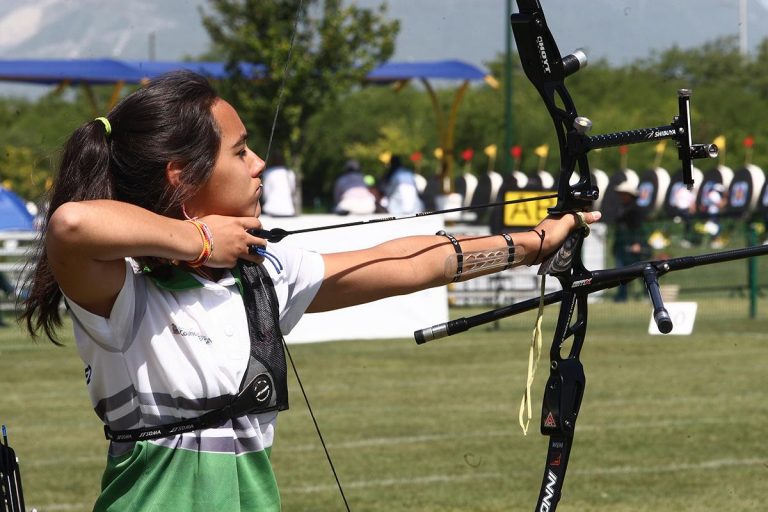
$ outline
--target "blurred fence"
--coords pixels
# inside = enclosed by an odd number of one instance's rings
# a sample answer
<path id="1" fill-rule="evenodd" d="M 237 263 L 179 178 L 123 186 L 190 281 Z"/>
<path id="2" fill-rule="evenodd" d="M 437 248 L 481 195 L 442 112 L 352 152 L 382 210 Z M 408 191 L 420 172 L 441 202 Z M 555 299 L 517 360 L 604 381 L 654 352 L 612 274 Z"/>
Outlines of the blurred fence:
<path id="1" fill-rule="evenodd" d="M 23 285 L 28 269 L 25 264 L 32 253 L 36 239 L 37 233 L 29 231 L 0 231 L 0 311 L 14 310 L 17 305 L 17 298 L 24 296 Z"/>

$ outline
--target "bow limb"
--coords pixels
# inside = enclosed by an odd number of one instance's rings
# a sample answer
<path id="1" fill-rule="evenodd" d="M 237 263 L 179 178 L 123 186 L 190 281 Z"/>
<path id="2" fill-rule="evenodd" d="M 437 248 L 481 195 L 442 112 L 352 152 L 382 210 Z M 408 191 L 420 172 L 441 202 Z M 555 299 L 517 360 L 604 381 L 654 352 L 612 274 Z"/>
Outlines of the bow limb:
<path id="1" fill-rule="evenodd" d="M 586 64 L 586 56 L 581 51 L 562 57 L 546 22 L 539 0 L 517 0 L 520 12 L 512 15 L 511 20 L 512 27 L 523 69 L 530 82 L 538 91 L 552 119 L 557 136 L 560 155 L 560 172 L 557 204 L 549 210 L 551 214 L 586 209 L 598 196 L 598 191 L 591 181 L 586 145 L 579 142 L 585 135 L 588 128 L 578 122 L 579 117 L 574 103 L 565 84 L 566 77 L 577 71 Z M 571 186 L 571 179 L 578 164 L 579 180 Z"/>
<path id="2" fill-rule="evenodd" d="M 569 236 L 559 250 L 542 263 L 539 272 L 543 281 L 547 274 L 556 276 L 562 287 L 561 304 L 550 352 L 550 375 L 546 386 L 541 415 L 541 432 L 550 438 L 545 470 L 536 507 L 537 511 L 554 511 L 559 501 L 585 383 L 585 378 L 579 355 L 586 334 L 587 318 L 587 293 L 573 287 L 574 280 L 587 272 L 581 258 L 582 242 L 589 230 L 581 226 Z M 524 72 L 541 97 L 552 119 L 557 136 L 560 154 L 560 170 L 557 204 L 548 210 L 551 215 L 586 210 L 598 196 L 598 189 L 592 185 L 586 146 L 583 142 L 588 126 L 581 122 L 574 103 L 565 84 L 565 78 L 586 64 L 586 57 L 580 52 L 563 58 L 547 25 L 539 0 L 517 0 L 520 12 L 512 15 L 511 23 Z M 528 382 L 520 413 L 522 424 L 523 407 L 530 407 L 531 368 L 529 363 Z M 569 354 L 564 358 L 561 351 L 567 341 L 571 342 Z M 535 332 L 529 360 L 538 349 Z M 578 164 L 579 178 L 575 185 L 570 183 Z M 544 301 L 544 285 L 542 280 L 542 306 Z M 539 306 L 539 317 L 543 311 Z"/>

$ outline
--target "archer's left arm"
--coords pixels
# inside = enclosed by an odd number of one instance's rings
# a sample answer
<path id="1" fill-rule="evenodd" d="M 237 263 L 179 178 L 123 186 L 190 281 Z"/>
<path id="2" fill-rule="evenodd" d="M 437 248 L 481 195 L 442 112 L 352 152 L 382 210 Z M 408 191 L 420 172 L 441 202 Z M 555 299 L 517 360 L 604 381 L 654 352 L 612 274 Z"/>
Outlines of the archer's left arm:
<path id="1" fill-rule="evenodd" d="M 452 281 L 456 271 L 456 254 L 453 244 L 447 237 L 439 235 L 405 237 L 389 241 L 367 249 L 323 255 L 325 266 L 325 274 L 323 283 L 307 312 L 327 311 L 365 303 L 388 297 L 406 294 L 437 286 L 445 285 Z M 576 215 L 567 214 L 562 216 L 545 218 L 534 230 L 511 234 L 514 244 L 522 247 L 525 257 L 515 265 L 539 263 L 562 244 L 569 232 L 577 227 Z M 456 236 L 463 254 L 496 250 L 506 250 L 507 244 L 501 235 L 485 236 Z M 587 224 L 600 220 L 599 212 L 584 213 Z M 470 277 L 476 277 L 498 271 L 504 267 L 496 267 L 485 271 L 473 272 Z M 461 280 L 469 278 L 464 275 Z"/>

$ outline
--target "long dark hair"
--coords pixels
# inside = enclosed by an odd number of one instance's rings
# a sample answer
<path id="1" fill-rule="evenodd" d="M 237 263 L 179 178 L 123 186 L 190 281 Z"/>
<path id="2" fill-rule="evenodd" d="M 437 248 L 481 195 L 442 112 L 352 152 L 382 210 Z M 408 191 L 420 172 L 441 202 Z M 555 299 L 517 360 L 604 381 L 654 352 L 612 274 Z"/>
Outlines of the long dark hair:
<path id="1" fill-rule="evenodd" d="M 214 167 L 220 145 L 220 131 L 210 110 L 218 96 L 205 77 L 181 70 L 162 76 L 124 98 L 107 116 L 112 132 L 108 134 L 104 123 L 99 120 L 87 122 L 76 130 L 65 144 L 59 169 L 49 196 L 49 202 L 39 242 L 37 255 L 32 262 L 34 268 L 26 282 L 27 296 L 21 318 L 34 339 L 42 332 L 53 342 L 59 344 L 54 330 L 62 324 L 59 309 L 62 294 L 50 268 L 45 249 L 47 225 L 53 212 L 65 202 L 101 199 L 112 199 L 131 203 L 156 213 L 182 219 L 182 206 L 207 180 Z M 175 188 L 166 179 L 166 169 L 169 162 L 182 164 L 181 185 Z"/>

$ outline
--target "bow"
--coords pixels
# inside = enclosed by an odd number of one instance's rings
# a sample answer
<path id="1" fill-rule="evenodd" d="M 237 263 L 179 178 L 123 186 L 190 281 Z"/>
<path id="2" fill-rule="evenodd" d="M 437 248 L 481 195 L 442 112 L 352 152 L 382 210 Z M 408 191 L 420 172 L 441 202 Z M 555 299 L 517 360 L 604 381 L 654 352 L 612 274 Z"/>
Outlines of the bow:
<path id="1" fill-rule="evenodd" d="M 541 433 L 550 437 L 545 470 L 536 507 L 536 512 L 554 512 L 559 501 L 585 385 L 585 375 L 579 356 L 585 337 L 587 325 L 587 300 L 589 294 L 643 276 L 654 306 L 654 316 L 661 332 L 670 332 L 672 324 L 660 296 L 657 277 L 669 271 L 768 253 L 768 247 L 753 247 L 719 254 L 642 263 L 619 269 L 591 272 L 582 264 L 581 249 L 588 228 L 582 226 L 571 234 L 559 250 L 541 265 L 538 273 L 555 276 L 561 285 L 562 290 L 469 318 L 458 319 L 414 333 L 417 344 L 465 331 L 469 328 L 556 302 L 561 304 L 550 353 L 550 375 L 546 385 L 541 415 Z M 718 149 L 714 144 L 693 144 L 691 135 L 690 90 L 678 90 L 678 112 L 670 124 L 593 136 L 589 134 L 592 124 L 588 118 L 579 116 L 564 80 L 586 65 L 586 57 L 581 50 L 562 57 L 548 27 L 539 0 L 516 0 L 520 11 L 511 16 L 511 24 L 524 72 L 541 97 L 552 119 L 559 144 L 561 169 L 555 206 L 548 210 L 550 214 L 576 213 L 588 209 L 600 192 L 592 184 L 587 153 L 594 149 L 671 139 L 676 143 L 686 186 L 692 186 L 692 159 L 717 157 Z M 290 232 L 281 229 L 255 230 L 251 233 L 274 243 L 293 233 L 351 226 L 374 221 L 362 221 Z M 336 478 L 345 506 L 349 510 L 340 482 Z M 565 356 L 561 352 L 569 341 L 571 346 Z M 326 455 L 333 470 L 333 466 L 326 448 Z M 394 217 L 375 221 L 398 220 Z M 315 421 L 316 429 L 322 441 L 322 436 Z"/>
<path id="2" fill-rule="evenodd" d="M 565 79 L 586 65 L 586 57 L 581 50 L 562 57 L 547 24 L 539 0 L 517 0 L 519 12 L 511 16 L 511 24 L 524 72 L 531 83 L 538 91 L 553 121 L 560 149 L 561 171 L 558 188 L 558 202 L 548 213 L 558 214 L 583 210 L 598 196 L 598 190 L 592 185 L 587 154 L 591 149 L 670 139 L 676 142 L 683 170 L 683 182 L 692 187 L 692 160 L 696 158 L 715 157 L 718 151 L 715 145 L 695 145 L 691 143 L 690 90 L 678 90 L 678 114 L 669 125 L 594 136 L 588 135 L 592 124 L 588 118 L 579 116 L 565 84 Z M 555 276 L 561 284 L 560 309 L 550 353 L 550 373 L 545 389 L 541 415 L 541 433 L 549 438 L 545 470 L 536 507 L 536 512 L 553 512 L 559 501 L 585 385 L 583 365 L 579 359 L 587 328 L 587 300 L 591 289 L 584 284 L 593 282 L 594 277 L 582 264 L 581 245 L 588 230 L 582 228 L 574 231 L 557 253 L 540 267 L 539 274 Z M 671 321 L 662 304 L 657 282 L 658 268 L 649 265 L 642 270 L 654 305 L 657 322 L 662 332 L 671 332 Z M 566 356 L 560 352 L 570 339 L 570 347 Z M 579 177 L 575 184 L 569 185 L 576 171 Z"/>
<path id="3" fill-rule="evenodd" d="M 587 300 L 590 293 L 617 285 L 640 276 L 644 277 L 654 308 L 654 315 L 661 332 L 670 332 L 673 326 L 660 297 L 657 276 L 668 271 L 687 267 L 680 261 L 649 262 L 620 269 L 591 272 L 585 268 L 581 255 L 582 243 L 589 230 L 583 226 L 571 234 L 557 252 L 548 258 L 539 269 L 539 275 L 553 275 L 560 283 L 562 290 L 469 318 L 463 318 L 414 333 L 418 343 L 464 331 L 472 327 L 548 304 L 561 303 L 550 352 L 550 374 L 545 388 L 541 414 L 541 433 L 549 438 L 545 470 L 536 507 L 536 512 L 553 512 L 559 502 L 585 386 L 585 374 L 579 357 L 587 329 Z M 600 191 L 592 184 L 587 153 L 593 149 L 669 139 L 676 141 L 685 185 L 692 186 L 692 159 L 714 157 L 718 154 L 717 146 L 708 144 L 691 144 L 690 90 L 678 90 L 678 115 L 667 125 L 592 136 L 588 134 L 593 123 L 587 118 L 579 115 L 564 80 L 587 64 L 586 55 L 580 51 L 562 56 L 550 31 L 539 0 L 517 0 L 519 12 L 511 15 L 511 24 L 523 69 L 530 82 L 538 91 L 552 119 L 558 140 L 561 166 L 556 205 L 548 210 L 550 214 L 576 213 L 588 209 Z M 567 354 L 561 353 L 569 342 Z"/>

